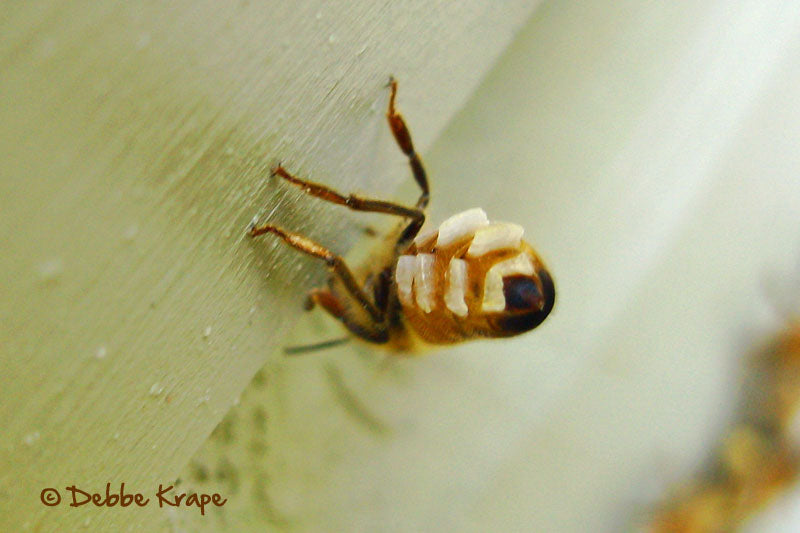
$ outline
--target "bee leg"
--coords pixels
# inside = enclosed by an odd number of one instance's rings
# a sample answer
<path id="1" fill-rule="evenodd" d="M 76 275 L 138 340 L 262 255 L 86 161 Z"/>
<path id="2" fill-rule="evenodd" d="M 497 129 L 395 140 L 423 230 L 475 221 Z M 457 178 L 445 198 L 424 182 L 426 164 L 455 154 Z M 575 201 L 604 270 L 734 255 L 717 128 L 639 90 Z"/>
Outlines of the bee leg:
<path id="1" fill-rule="evenodd" d="M 395 102 L 397 90 L 397 81 L 390 76 L 389 85 L 391 91 L 388 109 L 386 114 L 389 125 L 395 139 L 402 152 L 408 157 L 409 161 L 415 180 L 422 191 L 416 205 L 417 209 L 424 209 L 428 204 L 430 193 L 426 172 L 420 159 L 414 148 L 410 133 L 401 114 L 395 109 Z"/>
<path id="2" fill-rule="evenodd" d="M 267 224 L 260 226 L 250 227 L 249 236 L 254 237 L 269 233 L 275 234 L 286 243 L 296 249 L 307 254 L 324 260 L 328 266 L 339 278 L 346 289 L 369 314 L 374 323 L 380 324 L 384 321 L 383 314 L 367 296 L 342 258 L 315 242 L 299 234 L 290 232 L 273 225 Z M 319 304 L 324 305 L 318 299 Z M 343 319 L 344 315 L 338 317 Z"/>
<path id="3" fill-rule="evenodd" d="M 352 194 L 345 196 L 324 185 L 301 179 L 291 174 L 279 164 L 272 170 L 272 175 L 277 176 L 294 185 L 298 186 L 306 193 L 310 195 L 335 204 L 344 206 L 356 211 L 383 213 L 412 219 L 413 223 L 421 227 L 426 217 L 420 208 L 411 208 L 392 202 L 364 198 Z"/>
<path id="4" fill-rule="evenodd" d="M 356 317 L 349 316 L 345 307 L 330 290 L 317 288 L 310 291 L 305 302 L 305 309 L 309 311 L 319 304 L 331 316 L 341 321 L 350 332 L 368 341 L 378 343 L 384 343 L 388 341 L 388 336 L 382 324 L 376 323 L 361 324 Z M 284 350 L 287 354 L 303 353 L 327 347 L 329 342 L 333 342 L 337 345 L 345 341 L 338 339 L 334 341 L 327 341 L 311 347 L 302 346 L 298 347 L 291 347 Z"/>
<path id="5" fill-rule="evenodd" d="M 305 310 L 310 311 L 318 304 L 326 311 L 335 318 L 339 319 L 345 314 L 345 310 L 343 306 L 329 290 L 316 288 L 311 290 L 308 295 L 304 307 Z"/>
<path id="6" fill-rule="evenodd" d="M 284 347 L 284 353 L 289 356 L 303 355 L 314 352 L 320 351 L 339 346 L 348 342 L 353 338 L 350 336 L 324 341 L 312 344 Z"/>
<path id="7" fill-rule="evenodd" d="M 306 310 L 311 310 L 317 303 L 327 312 L 336 319 L 340 320 L 351 333 L 368 341 L 376 343 L 384 343 L 388 341 L 388 335 L 383 325 L 375 322 L 371 323 L 363 324 L 355 317 L 349 315 L 346 309 L 338 299 L 327 289 L 313 289 L 308 295 L 305 306 Z M 289 350 L 287 348 L 286 353 L 295 353 L 295 349 Z M 301 351 L 311 351 L 309 350 L 298 350 Z"/>

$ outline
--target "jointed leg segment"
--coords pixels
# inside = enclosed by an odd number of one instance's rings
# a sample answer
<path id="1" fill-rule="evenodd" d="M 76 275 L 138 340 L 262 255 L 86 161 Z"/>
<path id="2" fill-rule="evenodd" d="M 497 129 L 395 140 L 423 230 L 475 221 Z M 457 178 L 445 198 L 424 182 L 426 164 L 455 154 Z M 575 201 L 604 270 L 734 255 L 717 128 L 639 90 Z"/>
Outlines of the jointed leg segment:
<path id="1" fill-rule="evenodd" d="M 314 288 L 309 293 L 305 305 L 305 310 L 309 311 L 313 309 L 315 305 L 319 305 L 325 309 L 328 313 L 337 318 L 341 319 L 345 313 L 345 309 L 336 297 L 328 289 Z"/>
<path id="2" fill-rule="evenodd" d="M 289 245 L 298 250 L 307 254 L 324 260 L 327 264 L 341 280 L 347 289 L 367 311 L 375 322 L 383 322 L 383 314 L 377 308 L 358 284 L 350 270 L 342 258 L 311 240 L 299 234 L 290 232 L 270 224 L 252 227 L 249 233 L 251 237 L 259 236 L 267 233 L 271 233 L 276 235 Z"/>
<path id="3" fill-rule="evenodd" d="M 430 191 L 426 173 L 419 157 L 414 150 L 413 144 L 410 133 L 401 114 L 396 111 L 395 104 L 397 89 L 397 81 L 390 77 L 389 85 L 391 90 L 388 110 L 386 115 L 391 130 L 399 147 L 408 158 L 415 179 L 422 191 L 416 205 L 417 209 L 423 209 L 428 205 Z"/>
<path id="4" fill-rule="evenodd" d="M 273 171 L 273 175 L 277 176 L 299 187 L 306 193 L 318 198 L 358 211 L 384 213 L 409 218 L 421 225 L 424 220 L 424 213 L 419 209 L 410 208 L 391 202 L 363 198 L 352 194 L 345 196 L 326 186 L 298 178 L 287 171 L 279 164 Z"/>
<path id="5" fill-rule="evenodd" d="M 411 219 L 396 245 L 399 250 L 416 235 L 425 221 L 424 209 L 429 201 L 429 187 L 426 174 L 420 158 L 415 152 L 410 133 L 402 117 L 395 108 L 397 81 L 390 79 L 391 92 L 387 114 L 388 123 L 398 146 L 408 158 L 414 177 L 422 192 L 414 209 L 392 202 L 363 198 L 352 194 L 345 196 L 326 186 L 295 177 L 279 165 L 273 170 L 273 174 L 299 187 L 306 193 L 321 199 L 358 211 L 384 213 Z M 340 280 L 348 292 L 367 312 L 372 320 L 371 324 L 363 323 L 363 319 L 357 319 L 349 314 L 338 298 L 327 289 L 315 289 L 309 295 L 308 310 L 318 303 L 329 313 L 343 322 L 347 328 L 360 337 L 379 343 L 388 341 L 385 310 L 378 307 L 383 305 L 379 296 L 373 301 L 358 283 L 342 258 L 315 242 L 299 234 L 290 232 L 271 224 L 251 227 L 249 233 L 251 237 L 272 233 L 297 250 L 323 260 Z"/>

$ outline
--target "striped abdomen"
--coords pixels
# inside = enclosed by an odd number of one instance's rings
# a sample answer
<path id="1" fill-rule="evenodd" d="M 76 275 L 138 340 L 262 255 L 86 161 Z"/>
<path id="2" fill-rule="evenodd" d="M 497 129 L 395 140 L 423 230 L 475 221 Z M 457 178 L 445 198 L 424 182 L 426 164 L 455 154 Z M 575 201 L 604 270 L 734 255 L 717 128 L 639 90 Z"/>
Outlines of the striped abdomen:
<path id="1" fill-rule="evenodd" d="M 421 232 L 410 247 L 398 259 L 395 271 L 397 294 L 408 326 L 429 343 L 451 343 L 477 336 L 494 337 L 512 336 L 534 328 L 546 318 L 553 306 L 555 298 L 553 282 L 542 262 L 530 245 L 522 241 L 523 229 L 516 224 L 489 222 L 483 210 L 476 208 L 457 214 L 443 222 L 437 230 Z"/>

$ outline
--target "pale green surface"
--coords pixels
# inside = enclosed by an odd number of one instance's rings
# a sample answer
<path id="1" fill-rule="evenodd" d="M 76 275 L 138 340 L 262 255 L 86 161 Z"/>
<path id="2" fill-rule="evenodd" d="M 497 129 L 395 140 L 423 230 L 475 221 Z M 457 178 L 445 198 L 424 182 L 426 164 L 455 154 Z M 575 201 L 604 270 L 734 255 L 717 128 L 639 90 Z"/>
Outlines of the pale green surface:
<path id="1" fill-rule="evenodd" d="M 401 103 L 414 111 L 416 139 L 422 150 L 430 144 L 531 12 L 534 2 L 508 1 L 501 9 L 476 1 L 457 4 L 348 2 L 53 2 L 6 2 L 0 20 L 0 254 L 3 296 L 0 312 L 0 531 L 45 531 L 151 529 L 163 516 L 153 501 L 144 509 L 45 508 L 38 500 L 41 489 L 70 485 L 101 492 L 107 481 L 152 494 L 160 483 L 171 483 L 283 338 L 300 312 L 299 294 L 325 275 L 317 262 L 305 261 L 271 241 L 249 243 L 243 232 L 254 215 L 281 212 L 273 218 L 346 250 L 353 238 L 352 217 L 324 206 L 294 203 L 299 193 L 267 182 L 268 167 L 279 157 L 294 170 L 345 189 L 384 194 L 407 176 L 383 120 L 388 75 L 402 79 Z"/>
<path id="2" fill-rule="evenodd" d="M 196 459 L 212 468 L 222 459 L 238 460 L 243 479 L 267 475 L 267 499 L 257 497 L 202 523 L 213 529 L 226 520 L 267 521 L 299 531 L 623 531 L 633 526 L 665 488 L 689 473 L 716 439 L 735 398 L 736 373 L 750 346 L 780 324 L 775 307 L 800 309 L 797 290 L 764 288 L 793 286 L 800 234 L 800 108 L 796 99 L 800 78 L 800 11 L 797 2 L 690 2 L 659 4 L 632 2 L 549 2 L 540 8 L 485 82 L 426 157 L 434 185 L 433 218 L 481 204 L 492 217 L 517 221 L 551 266 L 560 292 L 556 312 L 540 330 L 515 340 L 466 344 L 422 359 L 384 363 L 364 349 L 343 348 L 320 356 L 281 362 L 267 369 L 271 387 L 250 389 L 232 415 L 240 440 L 225 444 L 213 438 Z M 273 405 L 264 435 L 268 449 L 257 459 L 245 449 L 256 428 L 250 417 L 258 405 Z M 337 392 L 329 368 L 336 368 L 349 391 L 379 423 L 367 423 Z M 756 530 L 791 531 L 787 516 L 755 524 Z M 319 317 L 295 339 L 336 335 L 335 326 L 314 333 Z"/>

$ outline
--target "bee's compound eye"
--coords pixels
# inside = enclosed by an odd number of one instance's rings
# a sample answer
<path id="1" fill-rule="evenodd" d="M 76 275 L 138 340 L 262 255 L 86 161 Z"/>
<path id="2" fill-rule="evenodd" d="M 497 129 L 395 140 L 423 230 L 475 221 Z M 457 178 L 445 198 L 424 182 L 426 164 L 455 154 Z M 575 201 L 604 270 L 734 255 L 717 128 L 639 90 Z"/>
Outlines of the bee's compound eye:
<path id="1" fill-rule="evenodd" d="M 503 291 L 505 298 L 506 306 L 506 310 L 541 310 L 544 304 L 544 298 L 536 283 L 533 278 L 526 276 L 508 276 L 503 279 Z"/>

